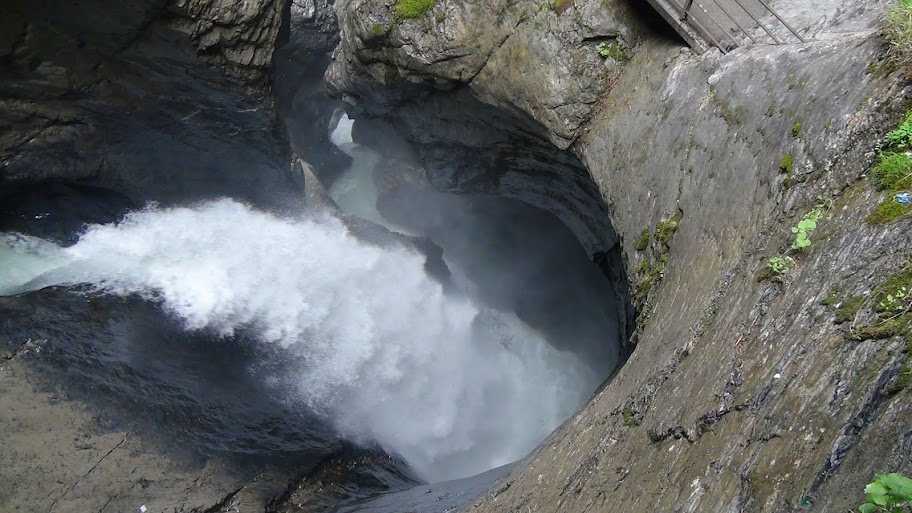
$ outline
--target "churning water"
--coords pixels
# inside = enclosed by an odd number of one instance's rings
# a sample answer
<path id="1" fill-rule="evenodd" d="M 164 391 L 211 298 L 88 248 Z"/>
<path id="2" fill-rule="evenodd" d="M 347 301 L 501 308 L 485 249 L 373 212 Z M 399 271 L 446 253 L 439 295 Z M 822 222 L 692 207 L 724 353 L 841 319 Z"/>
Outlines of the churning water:
<path id="1" fill-rule="evenodd" d="M 340 434 L 358 442 L 377 442 L 387 451 L 401 455 L 422 477 L 433 481 L 468 476 L 522 457 L 584 401 L 602 379 L 574 354 L 557 350 L 515 315 L 483 308 L 464 298 L 445 293 L 442 286 L 425 275 L 423 256 L 405 247 L 380 248 L 361 243 L 335 218 L 284 219 L 252 209 L 234 200 L 220 200 L 189 208 L 151 208 L 129 214 L 120 223 L 89 226 L 76 244 L 63 248 L 37 238 L 5 233 L 0 240 L 0 296 L 56 285 L 81 285 L 102 294 L 137 295 L 156 302 L 189 330 L 205 330 L 229 337 L 237 330 L 253 332 L 263 344 L 277 344 L 301 363 L 286 375 L 273 377 L 333 423 Z"/>

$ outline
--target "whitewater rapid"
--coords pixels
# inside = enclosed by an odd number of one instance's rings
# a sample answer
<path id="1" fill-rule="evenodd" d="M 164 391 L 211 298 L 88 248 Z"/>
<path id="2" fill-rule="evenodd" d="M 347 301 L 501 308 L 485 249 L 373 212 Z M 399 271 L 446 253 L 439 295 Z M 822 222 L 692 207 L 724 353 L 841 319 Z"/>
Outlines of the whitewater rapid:
<path id="1" fill-rule="evenodd" d="M 279 344 L 301 364 L 291 375 L 275 377 L 275 384 L 291 391 L 330 420 L 341 435 L 360 443 L 377 443 L 390 452 L 402 456 L 420 476 L 432 482 L 469 476 L 523 457 L 586 399 L 601 379 L 575 355 L 553 349 L 541 335 L 513 315 L 482 308 L 466 299 L 445 293 L 442 286 L 425 274 L 423 257 L 407 247 L 380 248 L 359 242 L 339 220 L 330 217 L 286 219 L 252 209 L 234 200 L 221 200 L 187 208 L 150 208 L 129 214 L 120 223 L 89 226 L 74 246 L 60 247 L 33 237 L 4 234 L 0 242 L 0 295 L 25 292 L 53 285 L 82 285 L 81 291 L 122 296 L 135 294 L 156 302 L 189 330 L 208 330 L 229 338 L 239 330 L 254 334 L 265 344 Z"/>

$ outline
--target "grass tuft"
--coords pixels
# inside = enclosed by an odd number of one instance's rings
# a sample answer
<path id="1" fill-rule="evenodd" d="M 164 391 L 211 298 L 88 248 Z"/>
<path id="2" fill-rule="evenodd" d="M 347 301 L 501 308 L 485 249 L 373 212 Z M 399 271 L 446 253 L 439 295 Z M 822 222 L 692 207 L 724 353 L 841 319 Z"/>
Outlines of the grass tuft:
<path id="1" fill-rule="evenodd" d="M 640 236 L 637 240 L 635 247 L 636 250 L 640 251 L 644 251 L 648 246 L 650 238 L 650 230 L 646 227 L 642 232 Z"/>
<path id="2" fill-rule="evenodd" d="M 791 153 L 784 155 L 779 164 L 779 170 L 784 173 L 791 173 L 793 169 L 794 165 L 794 160 L 793 156 Z"/>
<path id="3" fill-rule="evenodd" d="M 411 19 L 420 17 L 432 8 L 436 4 L 436 0 L 399 0 L 394 8 L 399 18 L 406 19 Z"/>
<path id="4" fill-rule="evenodd" d="M 889 46 L 888 59 L 893 64 L 906 70 L 907 75 L 912 66 L 912 0 L 900 0 L 898 4 L 889 11 L 884 21 L 884 35 Z"/>
<path id="5" fill-rule="evenodd" d="M 888 152 L 879 155 L 877 161 L 874 171 L 874 175 L 879 189 L 890 191 L 901 191 L 912 187 L 912 157 L 904 153 L 898 153 Z"/>

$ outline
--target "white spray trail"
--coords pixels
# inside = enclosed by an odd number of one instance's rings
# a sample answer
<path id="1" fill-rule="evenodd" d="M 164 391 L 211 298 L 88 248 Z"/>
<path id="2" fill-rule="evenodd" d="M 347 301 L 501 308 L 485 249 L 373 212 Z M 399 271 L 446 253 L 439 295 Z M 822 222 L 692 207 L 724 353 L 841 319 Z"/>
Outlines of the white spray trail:
<path id="1" fill-rule="evenodd" d="M 405 458 L 421 476 L 431 481 L 464 477 L 521 458 L 587 398 L 599 381 L 577 357 L 554 350 L 536 332 L 511 315 L 481 310 L 468 301 L 445 295 L 440 285 L 425 275 L 422 256 L 404 248 L 381 249 L 358 242 L 336 219 L 288 220 L 257 211 L 229 199 L 190 208 L 150 209 L 130 214 L 119 224 L 91 226 L 74 246 L 31 256 L 44 263 L 32 272 L 56 266 L 28 284 L 30 290 L 53 284 L 89 284 L 100 292 L 119 295 L 140 294 L 154 299 L 192 330 L 211 329 L 227 336 L 240 328 L 252 329 L 264 343 L 277 343 L 306 358 L 307 364 L 293 380 L 297 392 L 318 411 L 332 419 L 340 433 L 357 441 L 372 440 Z M 12 246 L 0 258 L 9 260 Z"/>

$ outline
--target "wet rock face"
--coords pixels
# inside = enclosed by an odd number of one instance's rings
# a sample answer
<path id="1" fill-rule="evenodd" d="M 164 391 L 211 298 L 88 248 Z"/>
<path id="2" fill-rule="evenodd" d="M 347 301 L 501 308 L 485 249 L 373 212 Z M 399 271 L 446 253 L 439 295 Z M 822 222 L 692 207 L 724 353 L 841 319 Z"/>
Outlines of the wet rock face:
<path id="1" fill-rule="evenodd" d="M 227 75 L 255 88 L 268 89 L 271 76 L 272 55 L 282 26 L 283 13 L 286 8 L 285 0 L 172 0 L 168 11 L 173 18 L 169 20 L 171 26 L 190 35 L 201 59 L 220 69 Z"/>
<path id="2" fill-rule="evenodd" d="M 612 221 L 622 239 L 627 269 L 640 269 L 660 258 L 668 259 L 661 280 L 648 291 L 635 352 L 615 378 L 491 493 L 469 510 L 479 512 L 506 511 L 520 503 L 535 511 L 846 511 L 858 508 L 865 484 L 877 473 L 912 470 L 908 422 L 911 389 L 894 386 L 909 358 L 904 336 L 853 342 L 851 322 L 839 323 L 837 304 L 825 299 L 837 289 L 837 301 L 870 296 L 888 278 L 908 266 L 903 256 L 911 246 L 908 219 L 882 227 L 869 226 L 864 220 L 884 197 L 867 178 L 871 150 L 885 131 L 896 127 L 910 93 L 895 77 L 870 74 L 866 68 L 878 59 L 880 41 L 869 33 L 839 35 L 806 44 L 745 48 L 729 54 L 688 55 L 661 44 L 646 44 L 607 99 L 616 105 L 599 113 L 576 148 L 613 209 Z M 661 222 L 675 212 L 683 213 L 668 252 L 661 258 L 634 243 L 645 228 L 654 239 Z M 826 206 L 810 249 L 792 251 L 792 227 L 818 205 Z M 796 266 L 783 276 L 757 281 L 771 256 L 794 257 Z M 644 272 L 632 271 L 633 288 L 642 289 Z M 795 159 L 793 169 L 779 169 L 785 154 Z"/>
<path id="3" fill-rule="evenodd" d="M 404 19 L 397 14 L 392 3 L 375 0 L 352 0 L 337 3 L 342 39 L 335 61 L 326 74 L 328 87 L 371 115 L 386 114 L 412 101 L 415 95 L 467 86 L 478 100 L 514 115 L 534 121 L 540 135 L 562 149 L 568 147 L 592 109 L 630 55 L 642 29 L 640 22 L 625 3 L 580 0 L 570 1 L 557 9 L 531 1 L 510 2 L 503 0 L 484 2 L 441 1 L 415 19 Z M 597 49 L 602 42 L 609 55 L 602 57 Z"/>
<path id="4" fill-rule="evenodd" d="M 575 0 L 556 8 L 533 2 L 439 2 L 415 19 L 404 19 L 396 13 L 394 3 L 371 0 L 337 2 L 342 41 L 326 74 L 327 88 L 350 104 L 353 115 L 386 118 L 416 146 L 432 183 L 442 191 L 497 194 L 527 202 L 553 212 L 571 228 L 591 255 L 609 251 L 618 243 L 607 217 L 607 210 L 585 168 L 574 156 L 561 151 L 569 146 L 630 57 L 644 27 L 626 3 Z"/>
<path id="5" fill-rule="evenodd" d="M 288 45 L 296 47 L 308 53 L 327 53 L 332 51 L 339 42 L 339 30 L 333 6 L 333 0 L 292 0 L 290 8 L 290 32 Z"/>
<path id="6" fill-rule="evenodd" d="M 279 24 L 267 11 L 244 11 L 237 5 L 215 16 L 200 4 L 167 5 L 157 0 L 122 2 L 96 0 L 71 8 L 48 9 L 43 4 L 17 0 L 3 7 L 0 25 L 8 41 L 0 46 L 0 65 L 4 77 L 0 85 L 0 182 L 33 182 L 46 179 L 77 180 L 120 191 L 135 202 L 181 200 L 206 183 L 204 196 L 232 195 L 258 202 L 285 189 L 286 151 L 272 114 L 248 93 L 254 89 L 265 96 L 267 88 L 255 88 L 264 81 L 278 28 L 260 33 L 255 24 Z M 222 70 L 215 70 L 205 62 L 224 50 Z M 193 34 L 200 46 L 214 37 L 220 42 L 202 48 L 184 33 L 173 29 L 177 26 Z M 263 45 L 253 57 L 240 59 L 248 45 Z M 180 6 L 194 19 L 173 17 Z M 240 84 L 227 79 L 220 71 L 245 80 Z M 214 35 L 232 29 L 235 36 Z"/>

